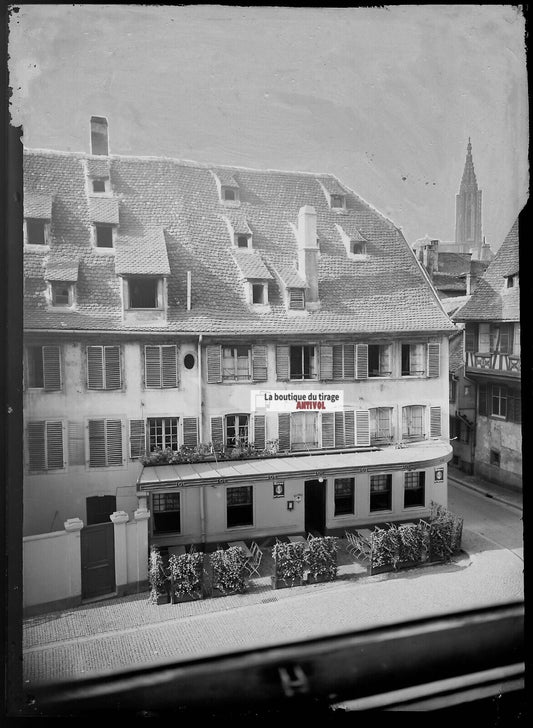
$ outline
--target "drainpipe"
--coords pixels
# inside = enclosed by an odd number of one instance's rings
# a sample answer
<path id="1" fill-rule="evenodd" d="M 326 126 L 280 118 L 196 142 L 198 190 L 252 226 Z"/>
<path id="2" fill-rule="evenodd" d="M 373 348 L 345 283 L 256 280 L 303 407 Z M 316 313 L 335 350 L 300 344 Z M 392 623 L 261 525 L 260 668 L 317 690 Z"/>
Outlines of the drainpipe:
<path id="1" fill-rule="evenodd" d="M 191 310 L 191 292 L 192 288 L 191 281 L 191 271 L 187 271 L 187 311 Z"/>
<path id="2" fill-rule="evenodd" d="M 198 387 L 199 439 L 201 444 L 203 429 L 203 387 L 202 364 L 202 344 L 203 336 L 201 333 L 198 338 L 197 356 L 198 372 Z M 201 532 L 201 541 L 204 545 L 206 542 L 206 515 L 205 488 L 202 484 L 200 487 L 200 510 Z"/>

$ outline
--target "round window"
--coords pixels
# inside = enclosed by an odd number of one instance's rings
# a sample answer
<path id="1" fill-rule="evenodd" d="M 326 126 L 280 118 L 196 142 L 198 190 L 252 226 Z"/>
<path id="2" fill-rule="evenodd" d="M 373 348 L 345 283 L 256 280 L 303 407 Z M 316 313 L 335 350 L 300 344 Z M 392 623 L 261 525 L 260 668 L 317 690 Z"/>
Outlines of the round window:
<path id="1" fill-rule="evenodd" d="M 193 368 L 195 364 L 195 359 L 194 355 L 189 353 L 185 355 L 184 360 L 184 364 L 185 368 L 189 370 Z"/>

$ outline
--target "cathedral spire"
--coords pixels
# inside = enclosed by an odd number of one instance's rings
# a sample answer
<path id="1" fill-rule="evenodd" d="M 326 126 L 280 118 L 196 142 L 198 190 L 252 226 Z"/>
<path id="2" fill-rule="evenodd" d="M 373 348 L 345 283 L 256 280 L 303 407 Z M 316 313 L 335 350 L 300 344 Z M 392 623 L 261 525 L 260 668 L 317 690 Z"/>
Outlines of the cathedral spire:
<path id="1" fill-rule="evenodd" d="M 472 156 L 472 144 L 469 136 L 464 168 L 459 191 L 456 197 L 456 233 L 455 240 L 457 247 L 457 251 L 462 253 L 471 252 L 474 258 L 478 257 L 481 249 L 482 241 L 482 229 L 481 214 L 482 192 L 478 187 Z"/>

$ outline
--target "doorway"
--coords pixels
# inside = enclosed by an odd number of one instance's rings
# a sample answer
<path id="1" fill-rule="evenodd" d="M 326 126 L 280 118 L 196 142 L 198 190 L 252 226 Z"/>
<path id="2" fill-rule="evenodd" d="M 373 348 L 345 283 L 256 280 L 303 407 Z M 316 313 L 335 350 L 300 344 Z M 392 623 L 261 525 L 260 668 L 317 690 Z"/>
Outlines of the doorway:
<path id="1" fill-rule="evenodd" d="M 106 523 L 102 523 L 84 527 L 81 531 L 81 573 L 82 599 L 88 599 L 112 593 L 115 589 L 114 524 L 110 521 Z"/>
<path id="2" fill-rule="evenodd" d="M 321 482 L 318 480 L 305 481 L 305 529 L 306 533 L 310 533 L 324 535 L 326 519 L 326 481 Z"/>

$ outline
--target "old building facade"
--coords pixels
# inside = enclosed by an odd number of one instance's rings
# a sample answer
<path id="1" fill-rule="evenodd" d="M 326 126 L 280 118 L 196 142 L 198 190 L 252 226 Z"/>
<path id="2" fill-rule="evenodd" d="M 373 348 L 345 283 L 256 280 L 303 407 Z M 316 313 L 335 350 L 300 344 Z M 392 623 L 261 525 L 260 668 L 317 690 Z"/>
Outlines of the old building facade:
<path id="1" fill-rule="evenodd" d="M 85 528 L 109 520 L 111 514 L 149 512 L 149 540 L 163 545 L 218 541 L 311 531 L 335 532 L 351 525 L 411 519 L 427 515 L 431 500 L 446 504 L 446 464 L 452 454 L 448 439 L 448 337 L 454 328 L 398 228 L 330 175 L 214 167 L 167 159 L 109 155 L 106 119 L 93 119 L 92 154 L 31 150 L 25 152 L 25 357 L 24 366 L 25 432 L 24 535 L 52 532 L 72 517 L 81 519 Z M 268 390 L 329 404 L 285 411 L 271 410 L 254 395 Z M 341 391 L 341 407 L 333 411 L 327 397 Z M 162 452 L 175 453 L 161 465 Z"/>

